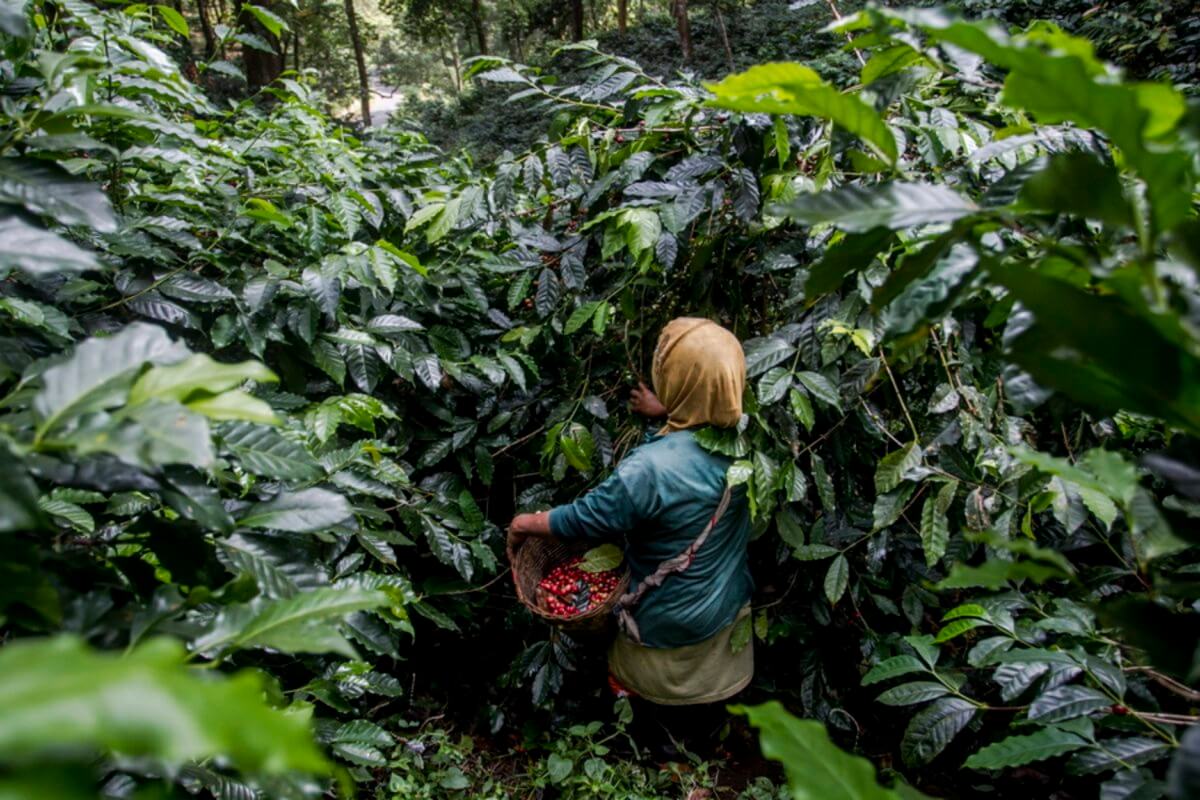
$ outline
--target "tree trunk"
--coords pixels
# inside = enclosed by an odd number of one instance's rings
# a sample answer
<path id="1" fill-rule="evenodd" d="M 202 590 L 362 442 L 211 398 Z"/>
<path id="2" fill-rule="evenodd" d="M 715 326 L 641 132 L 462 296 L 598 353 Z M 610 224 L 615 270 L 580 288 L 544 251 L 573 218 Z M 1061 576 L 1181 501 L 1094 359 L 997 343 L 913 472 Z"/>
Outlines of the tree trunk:
<path id="1" fill-rule="evenodd" d="M 201 27 L 205 46 L 205 58 L 211 60 L 216 54 L 217 46 L 217 42 L 214 30 L 208 15 L 207 0 L 197 0 L 197 13 Z"/>
<path id="2" fill-rule="evenodd" d="M 718 28 L 726 56 L 728 67 L 731 73 L 735 70 L 735 62 L 722 12 L 720 6 L 720 0 L 714 0 L 713 5 L 714 14 L 718 24 Z"/>
<path id="3" fill-rule="evenodd" d="M 691 62 L 693 54 L 688 9 L 688 0 L 674 0 L 673 11 L 676 18 L 681 50 L 684 62 Z"/>
<path id="4" fill-rule="evenodd" d="M 285 65 L 280 54 L 281 46 L 279 39 L 257 20 L 253 14 L 244 11 L 239 14 L 238 22 L 241 29 L 262 38 L 274 49 L 275 53 L 268 53 L 254 48 L 246 47 L 241 50 L 247 81 L 251 90 L 255 91 L 273 82 L 283 70 Z M 271 5 L 268 1 L 257 4 L 269 10 Z"/>
<path id="5" fill-rule="evenodd" d="M 584 11 L 583 0 L 571 0 L 572 20 L 572 37 L 574 41 L 581 41 L 584 37 Z"/>
<path id="6" fill-rule="evenodd" d="M 370 100 L 370 85 L 361 41 L 358 29 L 356 12 L 354 7 L 353 0 L 344 0 L 349 27 L 351 42 L 354 52 L 359 81 L 361 110 L 364 127 L 371 127 Z"/>
<path id="7" fill-rule="evenodd" d="M 627 31 L 628 5 L 628 0 L 617 0 L 618 31 L 621 36 L 625 35 Z"/>
<path id="8" fill-rule="evenodd" d="M 519 23 L 514 29 L 512 34 L 513 54 L 513 60 L 520 62 L 524 62 L 523 45 Z"/>
<path id="9" fill-rule="evenodd" d="M 481 4 L 481 0 L 472 0 L 472 20 L 476 29 L 479 49 L 481 55 L 487 55 L 489 52 L 486 28 Z"/>
<path id="10" fill-rule="evenodd" d="M 462 89 L 461 70 L 461 65 L 459 53 L 456 41 L 452 40 L 449 46 L 451 54 L 455 90 L 456 94 L 461 94 Z"/>
<path id="11" fill-rule="evenodd" d="M 300 72 L 301 68 L 300 51 L 300 35 L 298 31 L 293 33 L 293 67 L 296 72 Z"/>

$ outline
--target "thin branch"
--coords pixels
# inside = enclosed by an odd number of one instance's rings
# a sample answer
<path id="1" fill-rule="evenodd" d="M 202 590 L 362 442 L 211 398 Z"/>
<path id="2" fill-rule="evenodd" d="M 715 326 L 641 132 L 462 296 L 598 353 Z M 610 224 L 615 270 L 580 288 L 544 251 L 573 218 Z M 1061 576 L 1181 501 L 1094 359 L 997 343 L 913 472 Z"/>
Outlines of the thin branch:
<path id="1" fill-rule="evenodd" d="M 524 443 L 546 430 L 546 426 L 542 425 L 533 431 L 502 447 L 492 453 L 492 457 L 495 458 L 503 454 L 511 449 Z"/>
<path id="2" fill-rule="evenodd" d="M 826 0 L 834 17 L 835 21 L 841 22 L 843 18 L 834 0 Z M 857 48 L 852 49 L 861 65 L 865 65 L 866 61 L 861 51 Z M 853 44 L 853 38 L 848 31 L 844 33 L 848 42 Z"/>
<path id="3" fill-rule="evenodd" d="M 1144 672 L 1157 683 L 1170 691 L 1192 702 L 1200 702 L 1200 692 L 1194 690 L 1178 681 L 1147 666 L 1133 666 L 1123 669 L 1127 672 Z"/>
<path id="4" fill-rule="evenodd" d="M 920 435 L 907 406 L 900 388 L 896 380 L 884 353 L 882 345 L 878 349 L 880 359 L 887 373 L 905 417 L 914 436 L 914 440 L 919 443 Z"/>
<path id="5" fill-rule="evenodd" d="M 467 594 L 484 591 L 508 575 L 508 571 L 502 571 L 493 578 L 493 579 L 482 585 L 460 590 L 444 592 L 440 592 L 435 596 L 446 596 Z"/>
<path id="6" fill-rule="evenodd" d="M 966 405 L 969 412 L 977 418 L 981 417 L 979 411 L 974 406 L 969 396 L 962 388 L 961 380 L 951 368 L 941 341 L 936 330 L 931 328 L 930 333 L 940 360 L 951 386 L 955 389 Z"/>

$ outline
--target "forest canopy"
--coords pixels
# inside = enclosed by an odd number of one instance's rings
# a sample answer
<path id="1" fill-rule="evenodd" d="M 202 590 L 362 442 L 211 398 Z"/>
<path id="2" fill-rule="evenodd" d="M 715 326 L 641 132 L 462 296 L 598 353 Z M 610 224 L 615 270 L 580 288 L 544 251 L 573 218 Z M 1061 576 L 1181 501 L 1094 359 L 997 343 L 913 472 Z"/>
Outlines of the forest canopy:
<path id="1" fill-rule="evenodd" d="M 1015 796 L 1141 798 L 1200 796 L 1200 538 L 1200 222 L 1197 218 L 1199 21 L 1188 3 L 964 2 L 956 7 L 764 0 L 454 0 L 118 3 L 0 0 L 0 546 L 0 797 L 427 798 L 855 798 Z M 600 482 L 647 434 L 625 397 L 650 371 L 658 331 L 679 315 L 713 318 L 742 339 L 748 379 L 740 425 L 695 432 L 702 447 L 730 459 L 726 482 L 749 499 L 755 597 L 730 646 L 755 648 L 756 679 L 736 701 L 716 752 L 655 763 L 632 736 L 633 707 L 606 689 L 603 644 L 545 625 L 516 600 L 503 535 L 512 515 L 569 502 Z"/>

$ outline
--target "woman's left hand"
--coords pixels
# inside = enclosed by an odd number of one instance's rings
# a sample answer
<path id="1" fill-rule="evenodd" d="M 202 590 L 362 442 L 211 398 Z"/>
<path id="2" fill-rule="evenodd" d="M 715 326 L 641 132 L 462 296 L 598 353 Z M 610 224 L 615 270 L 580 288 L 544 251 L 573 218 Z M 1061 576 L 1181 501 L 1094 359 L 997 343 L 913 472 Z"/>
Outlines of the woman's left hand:
<path id="1" fill-rule="evenodd" d="M 667 416 L 667 410 L 653 391 L 643 382 L 639 382 L 638 386 L 630 391 L 630 410 L 646 417 L 653 419 Z"/>

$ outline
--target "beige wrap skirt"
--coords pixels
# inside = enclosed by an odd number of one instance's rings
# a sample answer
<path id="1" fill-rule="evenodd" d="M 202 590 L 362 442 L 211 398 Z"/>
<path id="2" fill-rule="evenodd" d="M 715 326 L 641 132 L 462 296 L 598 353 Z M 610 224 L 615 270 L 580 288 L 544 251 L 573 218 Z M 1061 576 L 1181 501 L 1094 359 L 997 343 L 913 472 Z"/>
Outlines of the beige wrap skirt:
<path id="1" fill-rule="evenodd" d="M 746 687 L 752 679 L 754 667 L 752 640 L 738 652 L 733 651 L 731 641 L 734 629 L 751 615 L 751 608 L 747 604 L 739 613 L 734 622 L 708 639 L 698 643 L 678 648 L 651 648 L 636 643 L 619 631 L 609 650 L 608 658 L 610 673 L 622 685 L 646 700 L 661 705 L 692 705 L 717 702 L 728 699 Z"/>

